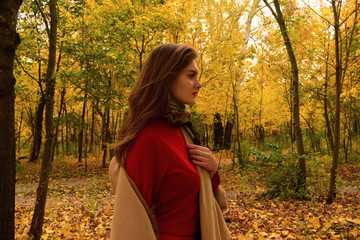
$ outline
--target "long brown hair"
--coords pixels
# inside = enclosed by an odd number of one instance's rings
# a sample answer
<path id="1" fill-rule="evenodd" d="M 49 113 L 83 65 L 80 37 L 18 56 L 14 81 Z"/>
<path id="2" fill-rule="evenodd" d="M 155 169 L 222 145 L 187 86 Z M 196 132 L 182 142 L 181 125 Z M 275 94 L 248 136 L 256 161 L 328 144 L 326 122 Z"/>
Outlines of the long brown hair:
<path id="1" fill-rule="evenodd" d="M 168 43 L 156 47 L 149 55 L 145 63 L 138 79 L 129 97 L 129 109 L 128 114 L 120 129 L 119 136 L 119 141 L 116 145 L 116 156 L 118 161 L 122 162 L 126 152 L 133 143 L 140 132 L 146 124 L 153 120 L 161 118 L 168 110 L 170 98 L 170 88 L 173 82 L 183 69 L 189 65 L 191 61 L 197 58 L 197 53 L 195 49 L 188 45 L 181 45 Z"/>

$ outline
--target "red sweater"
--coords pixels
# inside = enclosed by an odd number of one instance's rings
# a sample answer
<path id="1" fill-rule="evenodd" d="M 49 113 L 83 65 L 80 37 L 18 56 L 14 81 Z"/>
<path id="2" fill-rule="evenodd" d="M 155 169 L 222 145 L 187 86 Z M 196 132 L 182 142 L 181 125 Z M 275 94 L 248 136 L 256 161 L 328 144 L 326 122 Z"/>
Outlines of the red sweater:
<path id="1" fill-rule="evenodd" d="M 126 169 L 130 177 L 136 184 L 143 197 L 149 206 L 156 205 L 155 212 L 160 234 L 160 240 L 166 240 L 165 234 L 177 236 L 191 236 L 199 230 L 199 208 L 198 197 L 200 182 L 200 178 L 188 155 L 180 128 L 163 120 L 152 122 L 145 127 L 138 136 L 132 146 L 127 153 Z M 215 174 L 212 181 L 214 190 L 218 187 L 220 180 L 219 175 Z"/>

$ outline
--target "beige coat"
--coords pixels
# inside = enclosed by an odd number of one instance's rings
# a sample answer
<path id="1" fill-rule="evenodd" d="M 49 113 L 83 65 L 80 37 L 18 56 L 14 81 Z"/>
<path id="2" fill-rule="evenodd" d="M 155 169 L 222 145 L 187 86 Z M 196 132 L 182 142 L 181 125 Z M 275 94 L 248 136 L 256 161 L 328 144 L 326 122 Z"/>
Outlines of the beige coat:
<path id="1" fill-rule="evenodd" d="M 158 239 L 159 232 L 154 213 L 149 207 L 138 190 L 135 184 L 130 178 L 124 168 L 120 166 L 117 160 L 113 158 L 109 166 L 110 178 L 115 195 L 115 200 L 111 231 L 110 240 L 154 240 Z M 222 214 L 221 208 L 226 209 L 225 195 L 220 185 L 214 195 L 209 172 L 201 167 L 195 166 L 200 176 L 199 206 L 200 210 L 200 224 L 202 240 L 226 240 L 230 239 L 230 235 Z M 186 144 L 192 143 L 191 139 L 183 128 L 182 131 Z"/>

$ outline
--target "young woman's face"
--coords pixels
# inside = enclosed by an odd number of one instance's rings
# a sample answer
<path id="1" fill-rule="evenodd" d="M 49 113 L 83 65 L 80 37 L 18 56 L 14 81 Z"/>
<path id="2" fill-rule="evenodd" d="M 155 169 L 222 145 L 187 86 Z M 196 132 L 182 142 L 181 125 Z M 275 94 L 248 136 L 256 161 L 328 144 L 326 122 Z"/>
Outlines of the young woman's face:
<path id="1" fill-rule="evenodd" d="M 179 75 L 175 80 L 171 87 L 171 96 L 176 100 L 181 103 L 191 105 L 195 104 L 198 91 L 202 86 L 203 85 L 199 82 L 198 77 L 199 70 L 196 63 L 196 59 L 192 60 L 190 64 L 181 71 Z"/>

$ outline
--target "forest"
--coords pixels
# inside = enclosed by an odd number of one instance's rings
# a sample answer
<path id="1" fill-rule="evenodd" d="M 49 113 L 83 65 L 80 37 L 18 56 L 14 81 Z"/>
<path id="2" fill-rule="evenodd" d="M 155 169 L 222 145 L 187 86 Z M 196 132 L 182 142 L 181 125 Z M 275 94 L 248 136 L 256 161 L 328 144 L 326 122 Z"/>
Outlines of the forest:
<path id="1" fill-rule="evenodd" d="M 195 105 L 191 106 L 192 120 L 201 137 L 202 145 L 209 147 L 217 157 L 222 184 L 227 192 L 228 208 L 224 214 L 233 239 L 360 239 L 360 2 L 356 0 L 145 0 L 2 0 L 0 12 L 0 120 L 1 202 L 4 219 L 0 220 L 0 239 L 109 239 L 113 202 L 113 195 L 108 177 L 108 165 L 114 154 L 111 144 L 116 143 L 118 131 L 126 116 L 129 94 L 149 53 L 157 46 L 163 43 L 189 44 L 198 51 L 199 80 L 203 84 Z"/>

